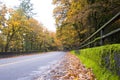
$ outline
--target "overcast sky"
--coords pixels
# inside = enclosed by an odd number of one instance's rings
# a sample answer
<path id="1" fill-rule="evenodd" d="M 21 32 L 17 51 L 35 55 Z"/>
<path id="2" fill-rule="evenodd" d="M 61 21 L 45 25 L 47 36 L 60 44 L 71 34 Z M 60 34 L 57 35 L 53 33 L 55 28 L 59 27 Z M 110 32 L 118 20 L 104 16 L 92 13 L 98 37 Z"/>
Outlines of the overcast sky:
<path id="1" fill-rule="evenodd" d="M 53 31 L 55 32 L 56 30 L 55 25 L 55 21 L 53 17 L 53 13 L 54 5 L 52 5 L 52 0 L 31 0 L 31 3 L 33 3 L 34 12 L 38 14 L 37 15 L 36 14 L 34 18 L 38 20 L 40 22 L 46 27 L 47 27 L 48 30 Z M 19 4 L 19 0 L 2 0 L 7 6 L 8 7 L 12 7 L 20 5 Z"/>

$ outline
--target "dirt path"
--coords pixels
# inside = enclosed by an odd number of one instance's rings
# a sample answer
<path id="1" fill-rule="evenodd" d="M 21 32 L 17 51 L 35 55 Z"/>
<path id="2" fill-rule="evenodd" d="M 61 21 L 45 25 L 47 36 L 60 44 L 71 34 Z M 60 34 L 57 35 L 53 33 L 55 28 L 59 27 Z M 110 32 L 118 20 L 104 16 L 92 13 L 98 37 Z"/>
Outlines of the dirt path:
<path id="1" fill-rule="evenodd" d="M 91 69 L 86 69 L 84 65 L 82 64 L 81 63 L 77 57 L 76 56 L 69 53 L 67 53 L 67 55 L 63 58 L 64 59 L 59 62 L 58 63 L 58 64 L 52 66 L 52 67 L 49 71 L 45 72 L 35 79 L 36 80 L 96 80 L 94 74 L 93 74 Z"/>

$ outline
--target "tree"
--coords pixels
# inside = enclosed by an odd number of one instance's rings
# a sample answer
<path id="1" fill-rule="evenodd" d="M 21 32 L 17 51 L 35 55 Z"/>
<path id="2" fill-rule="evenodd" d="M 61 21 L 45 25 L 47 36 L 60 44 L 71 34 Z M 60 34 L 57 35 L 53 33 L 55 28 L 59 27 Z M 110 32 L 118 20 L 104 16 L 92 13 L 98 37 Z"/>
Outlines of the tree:
<path id="1" fill-rule="evenodd" d="M 0 9 L 1 7 L 0 12 L 0 29 L 1 31 L 4 26 L 5 26 L 6 20 L 5 15 L 6 17 L 7 11 L 8 11 L 6 6 L 4 5 L 0 5 Z"/>
<path id="2" fill-rule="evenodd" d="M 2 52 L 4 51 L 4 47 L 5 41 L 3 33 L 3 29 L 5 26 L 7 19 L 5 17 L 8 11 L 7 7 L 1 3 L 0 6 L 0 48 Z"/>
<path id="3" fill-rule="evenodd" d="M 93 33 L 98 29 L 110 19 L 116 14 L 117 14 L 119 10 L 120 12 L 120 7 L 119 5 L 120 1 L 118 0 L 113 0 L 115 1 L 111 0 L 66 0 L 68 1 L 64 0 L 53 0 L 54 4 L 56 4 L 57 5 L 54 12 L 53 12 L 55 16 L 57 27 L 59 27 L 59 31 L 58 29 L 57 34 L 62 34 L 62 30 L 63 31 L 67 32 L 69 29 L 67 30 L 66 31 L 64 27 L 69 26 L 69 27 L 73 26 L 73 31 L 75 30 L 77 34 L 77 39 L 79 39 L 79 41 L 78 46 L 82 42 Z M 113 28 L 110 29 L 110 28 L 103 32 L 106 33 L 111 30 L 113 30 Z M 99 35 L 94 36 L 95 38 L 99 36 L 101 34 L 97 34 Z M 71 37 L 71 34 L 68 35 L 70 36 L 66 36 L 69 38 Z M 62 42 L 67 41 L 65 38 L 63 41 L 62 39 Z M 62 37 L 63 36 L 67 33 L 64 33 L 65 34 L 60 36 Z M 67 4 L 65 3 L 69 3 L 69 7 Z M 69 44 L 63 44 L 66 46 Z M 111 40 L 109 39 L 108 39 L 106 40 Z"/>
<path id="4" fill-rule="evenodd" d="M 0 5 L 0 36 L 0 51 L 9 52 L 29 52 L 44 51 L 55 50 L 57 49 L 57 45 L 60 45 L 56 43 L 55 42 L 55 34 L 53 37 L 52 32 L 51 32 L 46 29 L 44 29 L 44 26 L 31 16 L 33 16 L 33 14 L 32 9 L 33 11 L 32 5 L 30 1 L 31 0 L 21 0 L 21 2 L 18 8 L 14 9 L 9 9 L 4 5 Z M 56 41 L 60 42 L 57 40 L 56 40 Z M 7 19 L 6 17 L 7 14 Z"/>
<path id="5" fill-rule="evenodd" d="M 56 20 L 56 24 L 57 26 L 61 26 L 61 24 L 66 20 L 68 9 L 69 11 L 70 1 L 71 0 L 53 0 L 53 4 L 57 6 L 54 10 L 54 12 L 53 10 L 54 16 Z"/>
<path id="6" fill-rule="evenodd" d="M 17 11 L 13 11 L 10 16 L 10 17 L 7 22 L 6 25 L 3 30 L 3 33 L 6 37 L 5 52 L 7 52 L 10 46 L 11 41 L 15 38 L 13 37 L 19 38 L 20 30 L 21 32 L 23 28 L 24 30 L 24 26 L 26 17 L 22 15 L 21 16 L 22 12 L 19 10 L 15 10 Z"/>
<path id="7" fill-rule="evenodd" d="M 25 36 L 26 50 L 40 50 L 42 45 L 42 42 L 43 38 L 42 40 L 43 36 L 42 38 L 43 34 L 43 28 L 42 24 L 41 24 L 36 20 L 32 18 L 31 17 L 28 21 L 28 28 L 26 34 L 25 32 L 26 35 Z"/>
<path id="8" fill-rule="evenodd" d="M 33 16 L 35 13 L 31 12 L 33 11 L 33 5 L 30 1 L 32 0 L 20 0 L 21 2 L 19 6 L 19 10 L 20 9 L 23 11 L 24 15 L 25 15 L 29 18 Z"/>

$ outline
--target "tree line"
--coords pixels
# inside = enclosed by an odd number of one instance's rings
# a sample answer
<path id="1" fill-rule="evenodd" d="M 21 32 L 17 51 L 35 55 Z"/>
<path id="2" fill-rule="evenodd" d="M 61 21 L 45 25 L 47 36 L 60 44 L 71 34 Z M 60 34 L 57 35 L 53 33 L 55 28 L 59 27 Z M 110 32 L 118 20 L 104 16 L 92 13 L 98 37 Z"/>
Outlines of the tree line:
<path id="1" fill-rule="evenodd" d="M 11 8 L 7 8 L 6 5 L 1 2 L 0 5 L 0 52 L 28 52 L 43 51 L 58 50 L 58 47 L 56 46 L 60 46 L 59 41 L 56 39 L 55 34 L 54 32 L 51 32 L 47 30 L 44 26 L 35 19 L 34 20 L 33 15 L 36 13 L 33 13 L 33 9 L 32 4 L 30 1 L 31 0 L 20 0 L 21 2 L 19 6 L 13 9 Z"/>
<path id="2" fill-rule="evenodd" d="M 56 34 L 58 39 L 62 42 L 63 48 L 69 50 L 78 48 L 82 42 L 97 30 L 109 20 L 120 11 L 120 1 L 118 0 L 53 0 L 53 4 L 56 6 L 53 13 L 56 20 L 57 30 Z M 108 25 L 104 30 L 104 34 L 105 34 L 109 32 L 118 28 L 120 28 L 120 18 L 114 21 L 115 22 L 110 25 Z M 113 35 L 108 38 L 107 37 L 104 41 L 104 44 L 117 43 L 119 43 L 120 41 L 119 35 L 120 37 L 119 31 L 118 33 Z M 97 42 L 93 44 L 93 46 L 98 45 L 100 44 Z M 96 34 L 98 35 L 94 36 L 94 39 L 99 36 L 100 36 L 100 34 Z"/>

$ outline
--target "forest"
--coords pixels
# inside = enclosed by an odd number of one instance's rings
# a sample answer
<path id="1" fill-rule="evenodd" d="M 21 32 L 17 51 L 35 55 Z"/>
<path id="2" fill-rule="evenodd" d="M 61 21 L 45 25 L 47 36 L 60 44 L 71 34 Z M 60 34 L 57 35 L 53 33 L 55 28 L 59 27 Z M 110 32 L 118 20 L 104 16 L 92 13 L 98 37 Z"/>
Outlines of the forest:
<path id="1" fill-rule="evenodd" d="M 53 0 L 53 4 L 57 6 L 56 7 L 53 12 L 56 20 L 57 30 L 56 34 L 57 38 L 61 41 L 64 49 L 66 50 L 79 49 L 80 46 L 82 42 L 86 39 L 92 34 L 96 31 L 108 21 L 118 13 L 120 12 L 120 1 L 118 0 Z M 119 17 L 115 20 L 109 25 L 104 29 L 103 34 L 105 34 L 112 31 L 113 30 L 120 28 L 120 17 Z M 104 39 L 104 44 L 120 43 L 120 37 L 119 39 L 120 34 L 119 34 L 120 32 L 116 32 L 118 33 L 111 35 L 111 36 Z M 100 35 L 100 33 L 96 34 L 92 40 L 91 38 L 91 41 L 98 38 Z M 92 46 L 99 46 L 100 44 L 99 42 L 95 42 Z"/>
<path id="2" fill-rule="evenodd" d="M 63 50 L 67 50 L 78 49 L 83 41 L 97 30 L 115 15 L 120 11 L 120 1 L 118 0 L 53 0 L 53 5 L 55 5 L 54 11 L 53 12 L 56 23 L 57 28 L 56 32 L 57 33 L 48 31 L 42 24 L 32 17 L 37 13 L 33 13 L 33 6 L 31 2 L 30 4 L 30 0 L 20 0 L 21 2 L 19 6 L 13 9 L 11 8 L 7 8 L 6 5 L 1 2 L 0 3 L 0 52 L 27 52 L 34 51 L 32 52 L 41 51 L 48 51 Z M 113 35 L 109 37 L 104 40 L 104 44 L 119 43 L 120 41 L 120 37 L 119 31 L 118 33 Z M 118 28 L 120 28 L 120 19 L 118 18 L 110 25 L 104 29 L 104 34 L 109 32 Z M 97 43 L 92 44 L 92 46 L 96 46 L 100 45 L 99 42 L 95 42 Z M 95 39 L 101 34 L 97 34 L 94 38 Z"/>
<path id="3" fill-rule="evenodd" d="M 29 1 L 31 0 L 21 0 L 21 2 L 19 6 L 13 9 L 11 8 L 7 8 L 6 5 L 1 2 L 0 3 L 0 52 L 40 52 L 54 50 L 58 50 L 58 46 L 62 46 L 58 43 L 61 43 L 56 39 L 55 34 L 56 33 L 48 31 L 43 25 L 43 24 L 39 22 L 35 19 L 33 17 L 36 13 L 33 12 L 33 7 L 31 2 Z"/>

